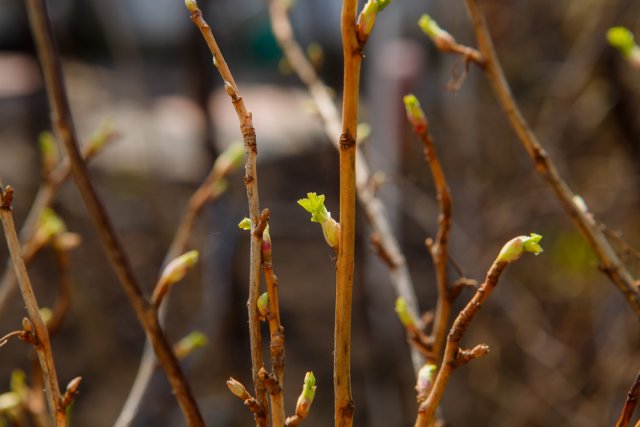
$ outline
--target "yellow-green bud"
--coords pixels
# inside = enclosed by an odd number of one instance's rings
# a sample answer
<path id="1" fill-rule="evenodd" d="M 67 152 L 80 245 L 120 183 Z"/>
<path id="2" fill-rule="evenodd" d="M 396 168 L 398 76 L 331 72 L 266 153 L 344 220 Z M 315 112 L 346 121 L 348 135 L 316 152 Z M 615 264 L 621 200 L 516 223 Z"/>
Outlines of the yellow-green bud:
<path id="1" fill-rule="evenodd" d="M 427 396 L 433 385 L 434 376 L 437 370 L 436 365 L 430 363 L 426 363 L 419 371 L 418 376 L 415 388 L 417 392 L 417 398 L 419 402 L 424 400 Z"/>
<path id="2" fill-rule="evenodd" d="M 446 31 L 441 28 L 434 19 L 431 18 L 427 13 L 421 16 L 418 22 L 418 24 L 422 30 L 434 43 L 438 49 L 445 49 L 451 45 L 455 43 L 455 39 Z"/>
<path id="3" fill-rule="evenodd" d="M 628 28 L 620 26 L 610 28 L 607 32 L 607 40 L 611 46 L 617 49 L 622 55 L 626 57 L 630 56 L 635 46 L 636 46 L 632 32 Z"/>
<path id="4" fill-rule="evenodd" d="M 199 256 L 199 252 L 196 250 L 192 250 L 176 258 L 169 263 L 163 272 L 160 280 L 169 284 L 173 284 L 183 279 L 187 272 L 197 263 Z"/>
<path id="5" fill-rule="evenodd" d="M 526 252 L 530 252 L 537 255 L 543 251 L 543 250 L 539 243 L 543 236 L 531 232 L 530 236 L 519 236 L 511 240 L 504 245 L 497 258 L 496 261 L 509 263 L 518 259 Z"/>
<path id="6" fill-rule="evenodd" d="M 250 231 L 251 229 L 251 221 L 250 219 L 245 217 L 238 223 L 238 227 L 243 230 Z"/>
<path id="7" fill-rule="evenodd" d="M 55 137 L 50 131 L 45 131 L 40 133 L 38 140 L 40 150 L 42 158 L 43 171 L 46 173 L 50 172 L 56 165 L 59 161 L 59 153 L 58 148 Z"/>
<path id="8" fill-rule="evenodd" d="M 376 18 L 379 8 L 378 2 L 375 0 L 369 0 L 365 5 L 362 11 L 359 15 L 357 22 L 356 29 L 358 41 L 361 43 L 365 43 L 370 35 L 375 24 Z"/>
<path id="9" fill-rule="evenodd" d="M 222 177 L 231 173 L 242 165 L 244 160 L 244 148 L 242 143 L 238 142 L 234 142 L 223 152 L 218 156 L 214 164 L 213 169 L 214 173 Z"/>
<path id="10" fill-rule="evenodd" d="M 309 411 L 314 399 L 316 388 L 316 381 L 312 371 L 306 373 L 302 392 L 299 397 L 297 402 L 295 414 L 302 419 L 307 417 Z"/>
<path id="11" fill-rule="evenodd" d="M 187 8 L 191 13 L 195 12 L 198 8 L 198 6 L 196 0 L 185 0 L 185 4 Z"/>
<path id="12" fill-rule="evenodd" d="M 415 326 L 415 322 L 410 312 L 409 312 L 407 304 L 404 298 L 399 297 L 396 299 L 395 310 L 402 324 L 407 328 L 413 327 Z"/>
<path id="13" fill-rule="evenodd" d="M 180 340 L 174 347 L 174 351 L 178 359 L 184 359 L 196 350 L 201 348 L 208 344 L 208 337 L 203 333 L 199 331 L 192 331 L 187 335 Z"/>
<path id="14" fill-rule="evenodd" d="M 312 215 L 311 220 L 312 222 L 316 222 L 321 224 L 324 236 L 327 243 L 334 249 L 338 247 L 340 230 L 339 223 L 332 218 L 330 213 L 324 205 L 325 195 L 318 195 L 314 192 L 311 192 L 307 194 L 307 198 L 298 200 L 297 203 Z"/>
<path id="15" fill-rule="evenodd" d="M 269 297 L 267 292 L 264 292 L 258 297 L 257 302 L 257 308 L 261 318 L 266 318 L 269 312 Z"/>
<path id="16" fill-rule="evenodd" d="M 426 131 L 428 126 L 428 122 L 426 117 L 416 96 L 412 94 L 407 94 L 403 99 L 405 106 L 408 121 L 410 122 L 413 127 L 415 132 L 421 134 Z"/>

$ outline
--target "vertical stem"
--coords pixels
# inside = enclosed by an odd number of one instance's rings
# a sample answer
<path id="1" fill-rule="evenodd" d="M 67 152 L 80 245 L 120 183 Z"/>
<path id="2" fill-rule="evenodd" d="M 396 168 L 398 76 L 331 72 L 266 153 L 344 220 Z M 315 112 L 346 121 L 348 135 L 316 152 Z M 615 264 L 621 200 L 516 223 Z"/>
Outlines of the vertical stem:
<path id="1" fill-rule="evenodd" d="M 334 346 L 334 367 L 335 423 L 336 427 L 350 427 L 353 422 L 354 405 L 351 390 L 350 364 L 351 326 L 353 276 L 354 272 L 355 230 L 355 201 L 356 197 L 355 182 L 356 134 L 358 111 L 359 83 L 362 52 L 356 33 L 356 14 L 357 0 L 344 0 L 342 5 L 341 26 L 343 44 L 344 66 L 342 132 L 339 140 L 340 182 L 340 231 L 336 275 L 336 296 Z"/>

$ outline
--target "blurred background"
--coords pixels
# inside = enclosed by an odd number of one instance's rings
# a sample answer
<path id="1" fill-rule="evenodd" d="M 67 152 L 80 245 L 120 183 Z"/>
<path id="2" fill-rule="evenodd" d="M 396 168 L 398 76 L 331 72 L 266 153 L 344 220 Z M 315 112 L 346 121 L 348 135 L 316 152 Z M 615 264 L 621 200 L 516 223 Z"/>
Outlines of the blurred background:
<path id="1" fill-rule="evenodd" d="M 453 74 L 464 69 L 458 57 L 437 52 L 415 23 L 422 12 L 430 14 L 462 43 L 475 44 L 462 1 L 397 1 L 381 13 L 363 61 L 361 120 L 370 124 L 372 133 L 362 148 L 373 171 L 385 173 L 379 193 L 407 258 L 422 311 L 434 308 L 436 295 L 432 263 L 423 241 L 436 233 L 438 206 L 420 144 L 404 120 L 403 94 L 415 92 L 425 108 L 454 199 L 450 254 L 466 276 L 481 280 L 504 241 L 533 231 L 543 235 L 544 254 L 523 259 L 509 269 L 464 338 L 465 347 L 485 342 L 491 354 L 456 371 L 443 399 L 441 415 L 452 426 L 612 426 L 640 364 L 638 321 L 619 292 L 599 270 L 597 258 L 534 170 L 500 110 L 482 73 L 473 66 L 459 92 L 446 90 Z M 216 155 L 241 137 L 235 116 L 205 45 L 180 0 L 48 0 L 76 126 L 83 141 L 108 118 L 120 136 L 91 163 L 91 173 L 142 283 L 150 293 L 187 198 L 205 177 Z M 604 40 L 607 27 L 624 24 L 640 36 L 640 2 L 629 0 L 483 1 L 500 59 L 518 102 L 569 186 L 582 196 L 597 218 L 624 237 L 631 247 L 640 247 L 640 78 Z M 318 380 L 316 398 L 305 426 L 330 426 L 333 419 L 332 360 L 334 262 L 320 232 L 295 201 L 310 191 L 327 194 L 328 207 L 337 218 L 338 181 L 336 152 L 325 135 L 303 86 L 287 65 L 272 34 L 266 2 L 259 0 L 200 1 L 254 119 L 258 139 L 261 206 L 270 208 L 275 270 L 279 277 L 282 319 L 286 334 L 286 413 L 292 414 L 305 372 L 312 369 Z M 250 386 L 250 364 L 246 310 L 249 238 L 235 226 L 247 211 L 241 172 L 235 173 L 224 196 L 204 211 L 189 246 L 202 252 L 200 265 L 174 290 L 166 327 L 172 342 L 197 329 L 209 336 L 209 345 L 186 358 L 183 364 L 209 426 L 252 426 L 252 416 L 226 388 L 225 381 L 230 375 Z M 133 383 L 145 338 L 109 265 L 72 181 L 59 190 L 53 206 L 71 230 L 82 235 L 82 245 L 72 253 L 73 290 L 71 308 L 53 343 L 61 384 L 80 374 L 84 378 L 71 420 L 75 426 L 113 426 Z M 365 218 L 360 209 L 354 301 L 352 379 L 356 409 L 355 426 L 412 426 L 416 411 L 414 379 L 404 332 L 396 318 L 388 274 L 372 250 Z M 50 128 L 46 95 L 21 0 L 3 0 L 0 4 L 0 179 L 15 188 L 15 221 L 21 226 L 41 181 L 38 133 Z M 340 102 L 342 67 L 338 1 L 296 0 L 290 13 L 299 42 L 308 49 L 320 74 Z M 163 376 L 157 374 L 132 426 L 183 426 L 183 420 Z M 52 306 L 58 290 L 55 256 L 49 248 L 36 257 L 29 269 L 41 306 Z M 0 349 L 0 392 L 7 391 L 13 370 L 31 371 L 34 358 L 26 344 L 13 340 Z M 19 295 L 13 293 L 0 308 L 0 335 L 19 328 L 25 312 Z M 456 313 L 472 294 L 466 290 L 457 300 Z M 629 268 L 638 276 L 638 259 L 630 257 Z M 8 254 L 2 245 L 0 259 L 5 265 Z"/>

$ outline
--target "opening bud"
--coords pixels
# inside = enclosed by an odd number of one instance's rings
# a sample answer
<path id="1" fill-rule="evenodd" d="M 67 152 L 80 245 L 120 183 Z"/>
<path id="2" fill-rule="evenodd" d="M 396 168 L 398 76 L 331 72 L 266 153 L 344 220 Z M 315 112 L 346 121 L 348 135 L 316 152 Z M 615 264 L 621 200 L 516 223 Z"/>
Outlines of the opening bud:
<path id="1" fill-rule="evenodd" d="M 299 397 L 297 402 L 295 414 L 302 419 L 306 418 L 308 414 L 314 398 L 316 389 L 316 380 L 313 374 L 314 373 L 310 371 L 305 374 L 303 389 Z"/>
<path id="2" fill-rule="evenodd" d="M 187 335 L 180 340 L 174 347 L 174 351 L 178 359 L 184 359 L 196 350 L 201 348 L 208 344 L 208 337 L 203 333 L 199 331 L 192 331 Z"/>
<path id="3" fill-rule="evenodd" d="M 537 255 L 542 252 L 543 250 L 539 243 L 543 236 L 531 232 L 530 236 L 519 236 L 511 240 L 504 245 L 497 258 L 496 261 L 510 263 L 520 258 L 524 252 L 529 252 Z"/>
<path id="4" fill-rule="evenodd" d="M 321 224 L 324 236 L 327 243 L 334 249 L 338 247 L 340 230 L 339 223 L 332 218 L 330 213 L 324 205 L 325 195 L 318 195 L 314 192 L 311 192 L 307 194 L 307 198 L 301 199 L 297 201 L 298 204 L 311 214 L 311 221 L 316 222 Z"/>
<path id="5" fill-rule="evenodd" d="M 413 127 L 415 132 L 419 134 L 426 132 L 428 126 L 428 122 L 426 117 L 416 96 L 412 94 L 407 94 L 403 99 L 405 106 L 408 121 L 410 122 Z"/>
<path id="6" fill-rule="evenodd" d="M 427 364 L 423 365 L 419 371 L 415 388 L 417 392 L 417 398 L 418 402 L 424 401 L 427 397 L 433 385 L 433 381 L 437 370 L 437 366 L 428 362 Z"/>
<path id="7" fill-rule="evenodd" d="M 442 50 L 446 50 L 453 44 L 455 44 L 455 39 L 446 31 L 441 28 L 436 21 L 427 14 L 423 14 L 419 20 L 418 24 L 424 33 L 431 39 L 438 49 Z"/>
<path id="8" fill-rule="evenodd" d="M 365 43 L 370 35 L 375 24 L 377 14 L 379 10 L 379 5 L 377 0 L 370 0 L 364 5 L 363 9 L 359 15 L 357 22 L 356 29 L 358 41 L 363 44 Z"/>

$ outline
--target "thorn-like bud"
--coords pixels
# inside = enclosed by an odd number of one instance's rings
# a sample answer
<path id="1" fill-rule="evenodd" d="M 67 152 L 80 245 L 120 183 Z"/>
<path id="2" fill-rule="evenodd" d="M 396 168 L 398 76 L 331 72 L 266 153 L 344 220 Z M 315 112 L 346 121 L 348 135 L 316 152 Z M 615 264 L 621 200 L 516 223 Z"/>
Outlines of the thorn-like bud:
<path id="1" fill-rule="evenodd" d="M 261 320 L 265 320 L 269 312 L 269 297 L 267 292 L 263 292 L 258 298 L 256 303 L 258 311 L 260 315 Z"/>
<path id="2" fill-rule="evenodd" d="M 238 227 L 243 230 L 250 231 L 251 229 L 251 221 L 250 219 L 245 217 L 238 223 Z"/>
<path id="3" fill-rule="evenodd" d="M 303 419 L 307 417 L 311 406 L 313 402 L 315 394 L 316 388 L 316 381 L 313 372 L 310 371 L 305 374 L 303 389 L 297 401 L 295 413 L 299 418 Z"/>
<path id="4" fill-rule="evenodd" d="M 425 133 L 428 127 L 428 122 L 425 114 L 416 96 L 412 94 L 409 94 L 403 97 L 404 102 L 408 120 L 413 127 L 415 132 L 419 134 Z"/>
<path id="5" fill-rule="evenodd" d="M 185 0 L 185 4 L 188 10 L 192 13 L 198 10 L 198 5 L 196 0 Z"/>
<path id="6" fill-rule="evenodd" d="M 424 401 L 427 397 L 433 385 L 434 377 L 437 371 L 437 366 L 431 363 L 427 363 L 423 365 L 419 371 L 415 388 L 417 392 L 417 401 L 420 402 Z"/>
<path id="7" fill-rule="evenodd" d="M 413 317 L 409 311 L 407 304 L 404 298 L 398 297 L 395 304 L 395 310 L 401 322 L 405 328 L 415 328 L 415 321 Z"/>
<path id="8" fill-rule="evenodd" d="M 263 231 L 261 247 L 262 259 L 263 264 L 267 266 L 272 266 L 272 246 L 269 229 L 269 225 L 267 225 Z"/>
<path id="9" fill-rule="evenodd" d="M 378 0 L 369 0 L 364 6 L 358 18 L 356 28 L 357 39 L 361 44 L 365 43 L 370 35 L 375 24 L 377 14 L 379 10 Z"/>
<path id="10" fill-rule="evenodd" d="M 238 142 L 234 142 L 224 151 L 218 156 L 214 163 L 213 170 L 216 176 L 223 177 L 228 175 L 237 169 L 243 164 L 244 158 L 244 148 L 242 143 Z"/>
<path id="11" fill-rule="evenodd" d="M 324 205 L 325 195 L 318 195 L 314 192 L 311 192 L 307 194 L 307 198 L 298 200 L 297 203 L 312 215 L 311 220 L 312 222 L 316 222 L 321 224 L 324 236 L 327 243 L 334 249 L 338 247 L 340 230 L 339 223 L 332 218 L 330 213 Z"/>
<path id="12" fill-rule="evenodd" d="M 504 245 L 496 260 L 498 262 L 505 262 L 510 263 L 518 259 L 526 252 L 530 252 L 536 255 L 544 251 L 543 250 L 539 243 L 543 236 L 531 232 L 530 236 L 519 236 L 511 240 Z"/>
<path id="13" fill-rule="evenodd" d="M 226 382 L 227 386 L 232 393 L 243 400 L 245 400 L 251 397 L 242 383 L 241 383 L 232 377 Z"/>
<path id="14" fill-rule="evenodd" d="M 61 403 L 64 408 L 68 407 L 73 401 L 78 392 L 79 387 L 83 377 L 79 376 L 71 380 L 68 384 Z"/>
<path id="15" fill-rule="evenodd" d="M 172 285 L 182 280 L 189 270 L 197 263 L 199 255 L 199 251 L 192 250 L 172 260 L 165 268 L 154 290 L 152 297 L 152 301 L 155 306 L 159 305 L 162 299 Z"/>
<path id="16" fill-rule="evenodd" d="M 203 333 L 199 331 L 192 331 L 187 335 L 180 340 L 174 347 L 174 351 L 177 358 L 181 360 L 185 358 L 194 352 L 194 351 L 203 347 L 208 344 L 208 337 Z"/>
<path id="17" fill-rule="evenodd" d="M 55 137 L 50 131 L 44 131 L 40 133 L 38 140 L 39 147 L 42 158 L 42 164 L 43 172 L 46 176 L 56 166 L 60 159 L 60 155 Z"/>
<path id="18" fill-rule="evenodd" d="M 451 45 L 455 44 L 455 40 L 453 36 L 441 28 L 436 21 L 427 14 L 423 14 L 419 20 L 418 24 L 424 33 L 431 39 L 438 49 L 446 51 Z"/>

